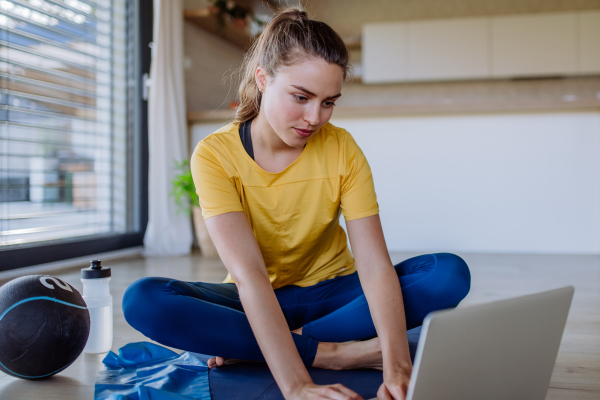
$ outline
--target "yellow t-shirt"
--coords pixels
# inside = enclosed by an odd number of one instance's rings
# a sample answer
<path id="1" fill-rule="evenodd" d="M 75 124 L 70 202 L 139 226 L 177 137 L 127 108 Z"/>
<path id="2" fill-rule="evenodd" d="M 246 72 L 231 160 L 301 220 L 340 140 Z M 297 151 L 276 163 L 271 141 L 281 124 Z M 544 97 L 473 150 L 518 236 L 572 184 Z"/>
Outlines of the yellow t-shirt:
<path id="1" fill-rule="evenodd" d="M 379 210 L 370 168 L 362 151 L 348 132 L 329 123 L 323 127 L 310 138 L 300 156 L 284 170 L 278 173 L 271 173 L 264 170 L 248 155 L 240 139 L 238 123 L 231 123 L 221 128 L 198 143 L 191 158 L 191 169 L 204 219 L 228 212 L 245 212 L 261 251 L 273 289 L 292 284 L 304 287 L 339 276 L 348 275 L 356 271 L 353 258 L 347 245 L 346 235 L 339 223 L 340 211 L 347 221 L 378 214 Z M 222 283 L 233 282 L 230 273 Z"/>

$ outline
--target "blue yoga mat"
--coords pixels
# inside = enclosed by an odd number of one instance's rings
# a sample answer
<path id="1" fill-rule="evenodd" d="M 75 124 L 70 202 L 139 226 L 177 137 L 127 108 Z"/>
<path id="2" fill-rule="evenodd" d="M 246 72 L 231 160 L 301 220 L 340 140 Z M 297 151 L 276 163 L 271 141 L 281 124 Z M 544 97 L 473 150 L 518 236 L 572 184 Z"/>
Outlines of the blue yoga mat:
<path id="1" fill-rule="evenodd" d="M 176 353 L 162 346 L 147 342 L 128 343 L 118 350 L 119 354 L 111 352 L 104 358 L 103 363 L 106 369 L 98 373 L 95 389 L 95 400 L 186 400 L 190 399 L 213 400 L 280 400 L 284 399 L 266 363 L 244 362 L 209 369 L 206 364 L 207 360 L 213 356 L 190 352 Z M 383 381 L 382 371 L 369 369 L 336 371 L 314 368 L 307 369 L 315 383 L 320 384 L 340 383 L 350 388 L 366 399 L 375 397 L 378 389 Z M 413 362 L 421 329 L 419 327 L 408 331 L 409 348 Z"/>

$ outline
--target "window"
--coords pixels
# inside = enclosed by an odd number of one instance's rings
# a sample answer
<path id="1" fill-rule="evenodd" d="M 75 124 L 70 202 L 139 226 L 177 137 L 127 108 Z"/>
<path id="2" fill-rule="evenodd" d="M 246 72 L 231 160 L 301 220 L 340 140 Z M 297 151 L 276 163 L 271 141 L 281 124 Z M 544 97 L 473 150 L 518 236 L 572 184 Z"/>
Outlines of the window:
<path id="1" fill-rule="evenodd" d="M 11 250 L 22 259 L 13 258 L 11 266 L 0 265 L 0 270 L 78 256 L 82 251 L 68 252 L 45 259 L 23 261 L 23 248 L 46 246 L 85 241 L 98 244 L 99 239 L 107 239 L 135 235 L 141 245 L 140 234 L 145 229 L 144 208 L 144 130 L 141 106 L 145 106 L 139 97 L 139 58 L 136 44 L 140 36 L 139 10 L 137 2 L 121 0 L 0 0 L 0 197 L 0 260 Z M 82 254 L 89 254 L 109 250 L 112 246 L 93 246 Z"/>

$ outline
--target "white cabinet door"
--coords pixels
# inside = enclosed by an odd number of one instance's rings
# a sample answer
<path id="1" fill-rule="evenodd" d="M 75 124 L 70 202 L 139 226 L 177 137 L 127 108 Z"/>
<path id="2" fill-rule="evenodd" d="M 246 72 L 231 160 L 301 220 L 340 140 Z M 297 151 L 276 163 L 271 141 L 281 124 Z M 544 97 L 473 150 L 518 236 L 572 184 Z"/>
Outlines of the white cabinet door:
<path id="1" fill-rule="evenodd" d="M 362 65 L 363 76 L 362 77 L 363 82 L 368 83 L 399 82 L 407 80 L 407 56 L 406 52 L 407 34 L 407 25 L 402 23 L 378 23 L 376 24 L 367 24 L 363 26 Z"/>
<path id="2" fill-rule="evenodd" d="M 592 73 L 600 73 L 600 11 L 580 12 L 580 72 L 585 74 Z"/>
<path id="3" fill-rule="evenodd" d="M 408 75 L 410 80 L 431 80 L 487 78 L 491 76 L 489 40 L 489 30 L 490 22 L 489 18 L 469 18 L 467 19 L 458 19 L 409 22 L 408 49 Z"/>
<path id="4" fill-rule="evenodd" d="M 581 12 L 520 15 L 509 16 L 367 24 L 363 28 L 363 48 L 362 53 L 363 81 L 369 83 L 463 79 L 476 79 L 522 77 L 539 77 L 557 75 L 600 74 L 600 11 Z"/>
<path id="5" fill-rule="evenodd" d="M 492 73 L 494 77 L 561 75 L 574 74 L 578 73 L 578 13 L 555 13 L 557 14 L 527 15 L 496 17 L 492 17 L 492 52 L 493 56 Z"/>

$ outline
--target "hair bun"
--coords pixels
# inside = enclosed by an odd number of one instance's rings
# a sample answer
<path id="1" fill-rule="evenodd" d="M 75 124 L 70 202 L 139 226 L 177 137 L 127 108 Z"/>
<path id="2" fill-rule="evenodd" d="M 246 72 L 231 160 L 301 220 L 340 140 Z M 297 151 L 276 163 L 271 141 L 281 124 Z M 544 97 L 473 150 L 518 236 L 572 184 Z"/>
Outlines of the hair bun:
<path id="1" fill-rule="evenodd" d="M 309 20 L 308 15 L 306 11 L 302 9 L 298 8 L 293 8 L 286 12 L 283 13 L 285 14 L 289 14 L 291 18 L 291 19 L 298 20 Z"/>
<path id="2" fill-rule="evenodd" d="M 298 22 L 302 24 L 311 21 L 306 11 L 298 6 L 295 7 L 282 9 L 276 12 L 273 19 L 279 22 Z"/>

